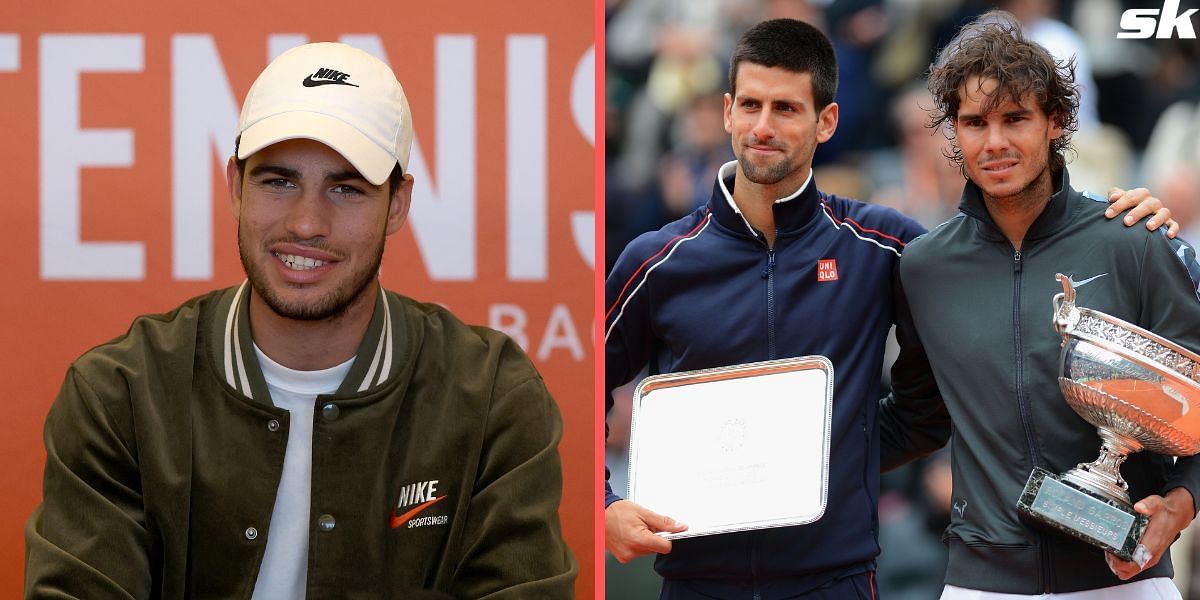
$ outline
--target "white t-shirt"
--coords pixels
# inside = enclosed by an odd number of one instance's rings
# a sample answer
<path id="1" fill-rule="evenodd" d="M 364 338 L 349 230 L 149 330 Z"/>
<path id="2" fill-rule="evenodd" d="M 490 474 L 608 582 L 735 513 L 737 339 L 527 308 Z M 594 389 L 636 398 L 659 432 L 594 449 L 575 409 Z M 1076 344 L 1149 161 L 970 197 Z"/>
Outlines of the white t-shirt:
<path id="1" fill-rule="evenodd" d="M 354 358 L 332 368 L 315 371 L 299 371 L 288 368 L 272 360 L 255 345 L 254 349 L 274 406 L 290 412 L 290 428 L 285 453 L 283 470 L 272 514 L 264 557 L 253 593 L 253 600 L 292 599 L 305 598 L 310 522 L 311 460 L 313 422 L 316 396 L 335 392 L 351 368 Z"/>
<path id="2" fill-rule="evenodd" d="M 1170 579 L 1165 577 L 1155 577 L 1147 579 L 1100 589 L 1066 593 L 1030 595 L 1010 594 L 973 590 L 950 585 L 945 585 L 941 600 L 1014 600 L 1037 599 L 1072 600 L 1128 600 L 1132 599 L 1161 600 L 1181 599 L 1181 595 Z"/>

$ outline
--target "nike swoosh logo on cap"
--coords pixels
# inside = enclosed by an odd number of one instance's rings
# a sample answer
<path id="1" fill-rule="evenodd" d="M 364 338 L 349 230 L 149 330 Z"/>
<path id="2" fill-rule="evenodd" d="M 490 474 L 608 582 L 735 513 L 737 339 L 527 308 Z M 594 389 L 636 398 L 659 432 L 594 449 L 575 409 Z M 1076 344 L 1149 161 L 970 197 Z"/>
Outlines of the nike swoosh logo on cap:
<path id="1" fill-rule="evenodd" d="M 324 79 L 314 80 L 310 74 L 303 80 L 302 85 L 305 87 L 314 87 L 333 84 L 342 85 L 346 85 L 356 87 L 360 87 L 357 85 L 349 82 L 330 79 Z"/>

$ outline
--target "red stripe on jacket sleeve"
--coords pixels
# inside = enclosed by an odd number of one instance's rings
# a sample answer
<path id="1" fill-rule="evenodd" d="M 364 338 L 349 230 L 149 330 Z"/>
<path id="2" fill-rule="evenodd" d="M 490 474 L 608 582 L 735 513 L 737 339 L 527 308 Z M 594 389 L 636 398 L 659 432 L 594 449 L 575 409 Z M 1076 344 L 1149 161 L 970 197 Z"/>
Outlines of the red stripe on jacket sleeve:
<path id="1" fill-rule="evenodd" d="M 604 319 L 607 321 L 633 282 L 646 267 L 647 265 L 667 251 L 670 246 L 680 240 L 689 237 L 701 228 L 708 219 L 709 214 L 706 210 L 705 217 L 693 229 L 685 234 L 678 235 L 672 238 L 656 253 L 644 261 L 627 280 L 614 302 L 606 311 Z"/>

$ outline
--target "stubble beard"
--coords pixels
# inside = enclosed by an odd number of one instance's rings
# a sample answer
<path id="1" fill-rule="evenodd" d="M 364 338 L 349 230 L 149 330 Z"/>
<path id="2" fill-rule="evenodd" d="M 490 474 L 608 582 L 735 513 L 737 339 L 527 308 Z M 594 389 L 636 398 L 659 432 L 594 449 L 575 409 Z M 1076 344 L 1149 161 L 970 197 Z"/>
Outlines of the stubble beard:
<path id="1" fill-rule="evenodd" d="M 742 152 L 737 158 L 741 170 L 748 180 L 758 185 L 774 185 L 783 181 L 795 172 L 797 168 L 792 162 L 793 155 L 789 155 L 785 150 L 779 161 L 769 164 L 756 164 L 747 158 L 747 151 L 744 147 Z M 749 145 L 758 145 L 762 143 L 753 137 L 749 141 Z"/>
<path id="2" fill-rule="evenodd" d="M 755 165 L 745 158 L 745 153 L 739 159 L 739 163 L 743 172 L 748 180 L 754 183 L 762 185 L 772 185 L 778 183 L 788 176 L 792 170 L 789 164 L 785 161 L 763 166 Z"/>
<path id="3" fill-rule="evenodd" d="M 1050 180 L 1049 157 L 1049 148 L 1042 158 L 1041 163 L 1036 175 L 1030 179 L 1027 183 L 1014 193 L 1003 196 L 993 196 L 980 186 L 985 200 L 997 208 L 1009 212 L 1023 211 L 1037 208 L 1046 203 L 1053 192 L 1053 184 Z"/>
<path id="4" fill-rule="evenodd" d="M 340 287 L 310 302 L 288 302 L 267 283 L 266 265 L 251 260 L 251 250 L 246 247 L 247 243 L 239 228 L 238 238 L 239 253 L 243 267 L 254 291 L 275 314 L 288 319 L 304 321 L 334 320 L 341 317 L 367 293 L 369 286 L 375 282 L 381 263 L 385 240 L 380 240 L 367 267 L 352 275 L 348 284 Z M 268 256 L 272 256 L 264 245 L 263 251 Z"/>

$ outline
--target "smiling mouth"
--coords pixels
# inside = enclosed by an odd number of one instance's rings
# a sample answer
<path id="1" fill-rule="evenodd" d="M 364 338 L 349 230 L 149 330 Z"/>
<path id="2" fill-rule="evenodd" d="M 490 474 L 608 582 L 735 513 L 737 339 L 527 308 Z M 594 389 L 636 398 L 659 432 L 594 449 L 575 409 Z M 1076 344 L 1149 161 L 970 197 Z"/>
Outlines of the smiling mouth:
<path id="1" fill-rule="evenodd" d="M 990 172 L 1002 171 L 1014 167 L 1018 164 L 1018 161 L 1006 160 L 1007 161 L 989 163 L 982 166 L 982 170 Z"/>
<path id="2" fill-rule="evenodd" d="M 328 263 L 326 261 L 295 255 L 273 252 L 272 254 L 290 269 L 302 271 L 318 268 Z"/>

